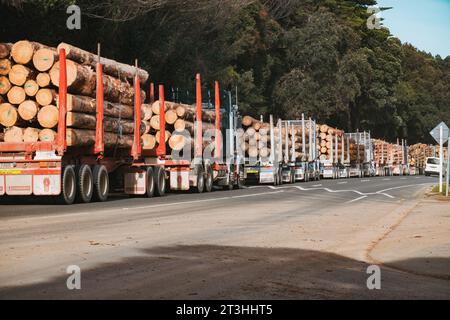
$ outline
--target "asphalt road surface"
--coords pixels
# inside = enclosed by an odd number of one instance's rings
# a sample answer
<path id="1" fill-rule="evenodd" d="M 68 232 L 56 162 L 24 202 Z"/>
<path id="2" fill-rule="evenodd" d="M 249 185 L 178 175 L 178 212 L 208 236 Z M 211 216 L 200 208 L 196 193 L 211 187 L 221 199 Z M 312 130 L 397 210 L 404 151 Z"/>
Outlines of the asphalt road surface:
<path id="1" fill-rule="evenodd" d="M 366 286 L 368 265 L 379 263 L 371 254 L 377 244 L 391 232 L 419 202 L 425 190 L 437 182 L 436 178 L 413 176 L 334 180 L 327 180 L 276 187 L 268 186 L 251 186 L 242 190 L 224 191 L 200 194 L 178 193 L 154 199 L 114 197 L 109 202 L 63 206 L 53 204 L 51 199 L 37 206 L 36 199 L 3 199 L 0 203 L 0 299 L 26 298 L 57 299 L 103 298 L 110 299 L 323 299 L 335 298 L 354 299 L 450 298 L 450 282 L 447 273 L 431 275 L 388 266 L 382 266 L 382 290 L 369 290 Z M 81 271 L 81 290 L 68 290 L 66 283 L 68 277 L 67 266 L 77 265 Z M 416 262 L 424 257 L 408 256 L 401 261 L 406 267 L 412 258 Z M 445 268 L 449 265 L 449 259 L 438 262 Z M 399 253 L 404 249 L 395 247 Z"/>

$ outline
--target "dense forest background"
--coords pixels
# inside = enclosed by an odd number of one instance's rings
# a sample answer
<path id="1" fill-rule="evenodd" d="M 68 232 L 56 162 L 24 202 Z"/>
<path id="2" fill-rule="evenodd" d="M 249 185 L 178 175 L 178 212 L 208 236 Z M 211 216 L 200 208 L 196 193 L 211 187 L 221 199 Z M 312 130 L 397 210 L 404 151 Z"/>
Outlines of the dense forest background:
<path id="1" fill-rule="evenodd" d="M 429 132 L 440 120 L 450 123 L 450 57 L 431 56 L 391 36 L 388 29 L 369 30 L 365 24 L 368 18 L 367 7 L 376 4 L 376 0 L 287 0 L 283 1 L 267 0 L 90 0 L 75 1 L 82 9 L 82 29 L 70 31 L 66 27 L 66 7 L 74 0 L 0 0 L 0 42 L 7 42 L 28 39 L 51 45 L 64 41 L 95 52 L 97 42 L 102 42 L 102 55 L 129 63 L 138 58 L 142 67 L 149 70 L 153 81 L 184 92 L 192 87 L 195 73 L 200 72 L 208 84 L 217 79 L 225 86 L 238 88 L 241 113 L 255 115 L 272 113 L 283 118 L 297 118 L 302 112 L 322 122 L 348 130 L 370 130 L 374 136 L 393 141 L 397 138 L 406 138 L 410 142 L 432 142 Z"/>

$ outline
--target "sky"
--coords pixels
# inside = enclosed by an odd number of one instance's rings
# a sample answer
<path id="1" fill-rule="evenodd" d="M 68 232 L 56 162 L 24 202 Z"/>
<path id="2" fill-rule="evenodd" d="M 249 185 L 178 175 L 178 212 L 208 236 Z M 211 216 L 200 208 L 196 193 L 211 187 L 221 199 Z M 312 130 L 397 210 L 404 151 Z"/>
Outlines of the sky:
<path id="1" fill-rule="evenodd" d="M 391 33 L 403 42 L 407 42 L 415 46 L 420 50 L 431 53 L 434 55 L 439 55 L 444 58 L 450 55 L 450 0 L 378 0 L 378 6 L 383 7 L 394 7 L 393 9 L 380 13 L 381 17 L 384 18 L 383 24 L 390 29 Z"/>

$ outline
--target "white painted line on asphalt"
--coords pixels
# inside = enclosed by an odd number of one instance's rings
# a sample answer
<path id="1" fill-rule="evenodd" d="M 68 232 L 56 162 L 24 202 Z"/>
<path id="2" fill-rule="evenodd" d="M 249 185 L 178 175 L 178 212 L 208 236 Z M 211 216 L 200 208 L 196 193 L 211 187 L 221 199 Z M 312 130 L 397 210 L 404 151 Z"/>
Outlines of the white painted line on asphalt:
<path id="1" fill-rule="evenodd" d="M 407 178 L 403 177 L 404 178 L 400 178 L 400 180 L 407 180 Z"/>
<path id="2" fill-rule="evenodd" d="M 368 182 L 372 181 L 367 179 L 365 180 L 361 180 L 361 182 Z"/>
<path id="3" fill-rule="evenodd" d="M 381 180 L 385 181 L 390 181 L 392 179 L 388 178 L 386 178 Z"/>
<path id="4" fill-rule="evenodd" d="M 407 185 L 395 187 L 384 189 L 376 192 L 376 194 L 385 194 L 386 196 L 385 192 L 395 190 L 407 188 L 416 186 L 429 185 L 431 184 L 429 183 L 424 183 L 420 184 L 417 184 Z"/>
<path id="5" fill-rule="evenodd" d="M 206 202 L 210 202 L 222 200 L 229 200 L 231 199 L 242 198 L 260 196 L 264 195 L 273 194 L 284 193 L 284 189 L 279 191 L 273 192 L 268 192 L 255 194 L 236 196 L 225 197 L 209 199 L 197 200 L 188 201 L 171 203 L 166 203 L 162 204 L 145 206 L 137 207 L 126 208 L 122 208 L 122 210 L 130 210 L 145 209 L 161 207 L 180 205 L 189 204 L 201 203 Z"/>
<path id="6" fill-rule="evenodd" d="M 110 213 L 128 211 L 139 209 L 144 209 L 162 207 L 180 205 L 198 203 L 209 202 L 223 200 L 228 200 L 238 198 L 253 197 L 266 195 L 284 193 L 284 189 L 272 192 L 267 192 L 254 194 L 237 196 L 233 196 L 217 198 L 210 199 L 196 200 L 182 202 L 170 203 L 137 207 L 123 208 L 111 209 L 91 211 L 86 211 L 74 213 L 70 213 L 57 215 L 53 215 L 32 217 L 28 217 L 16 219 L 10 219 L 16 221 L 24 221 L 46 219 L 53 218 L 57 218 L 74 217 L 79 216 L 96 214 L 103 213 Z"/>
<path id="7" fill-rule="evenodd" d="M 322 185 L 323 184 L 318 184 L 316 185 L 312 185 L 312 187 L 321 187 Z"/>
<path id="8" fill-rule="evenodd" d="M 345 181 L 343 182 L 339 182 L 336 184 L 341 185 L 346 184 L 349 182 Z"/>
<path id="9" fill-rule="evenodd" d="M 346 202 L 348 204 L 356 202 L 361 200 L 367 198 L 367 196 L 362 196 L 358 198 L 350 201 Z"/>

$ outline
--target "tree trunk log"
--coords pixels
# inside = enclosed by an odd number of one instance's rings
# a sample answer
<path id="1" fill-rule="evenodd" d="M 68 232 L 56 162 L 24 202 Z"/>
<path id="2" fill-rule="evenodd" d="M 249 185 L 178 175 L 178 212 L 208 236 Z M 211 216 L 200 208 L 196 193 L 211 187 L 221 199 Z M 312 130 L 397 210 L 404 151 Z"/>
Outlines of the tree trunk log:
<path id="1" fill-rule="evenodd" d="M 33 74 L 32 70 L 25 66 L 23 65 L 17 64 L 13 66 L 12 67 L 9 73 L 9 79 L 12 84 L 19 86 L 23 86 L 27 80 L 31 78 Z"/>
<path id="2" fill-rule="evenodd" d="M 94 115 L 79 113 L 72 112 L 68 112 L 66 118 L 66 126 L 69 127 L 81 129 L 90 129 L 95 130 L 97 121 L 96 116 Z M 121 127 L 123 134 L 132 134 L 134 131 L 134 121 L 130 120 L 114 118 L 104 117 L 104 131 L 109 132 L 118 133 Z M 145 134 L 145 124 L 142 124 L 140 130 L 141 128 L 141 134 Z"/>
<path id="3" fill-rule="evenodd" d="M 25 82 L 24 87 L 25 92 L 27 96 L 32 97 L 34 97 L 37 93 L 39 91 L 39 87 L 35 80 L 29 80 Z"/>
<path id="4" fill-rule="evenodd" d="M 9 59 L 0 59 L 0 75 L 6 76 L 7 75 L 8 75 L 12 67 L 11 62 Z"/>
<path id="5" fill-rule="evenodd" d="M 169 131 L 165 130 L 165 142 L 167 143 L 171 136 L 171 133 Z M 159 145 L 160 137 L 160 131 L 157 131 L 155 135 L 157 145 L 158 143 Z"/>
<path id="6" fill-rule="evenodd" d="M 103 66 L 103 70 L 105 74 L 118 78 L 134 79 L 136 72 L 136 68 L 133 66 L 125 64 L 109 59 L 101 57 L 100 62 Z M 67 58 L 75 61 L 81 64 L 90 66 L 95 67 L 98 61 L 97 55 L 73 46 L 69 44 L 65 43 L 60 43 L 57 49 L 58 53 L 61 48 L 65 49 Z M 142 69 L 138 68 L 137 70 L 139 79 L 140 79 L 141 83 L 145 83 L 148 80 L 149 76 L 148 72 Z"/>
<path id="7" fill-rule="evenodd" d="M 55 62 L 58 58 L 58 55 L 55 49 L 51 48 L 41 48 L 34 53 L 33 58 L 33 64 L 36 69 L 41 72 L 44 72 L 50 70 Z"/>
<path id="8" fill-rule="evenodd" d="M 27 143 L 34 143 L 38 141 L 39 139 L 39 134 L 40 130 L 36 128 L 31 127 L 27 127 L 23 132 L 23 141 Z"/>
<path id="9" fill-rule="evenodd" d="M 57 132 L 51 129 L 44 129 L 39 132 L 39 140 L 43 142 L 54 142 L 56 138 Z"/>
<path id="10" fill-rule="evenodd" d="M 59 110 L 56 106 L 52 105 L 48 105 L 43 107 L 39 110 L 37 117 L 39 124 L 44 128 L 48 128 L 50 129 L 56 127 L 59 121 Z"/>
<path id="11" fill-rule="evenodd" d="M 145 134 L 141 137 L 142 139 L 143 150 L 151 150 L 155 148 L 156 144 L 156 139 L 154 135 L 149 134 Z"/>
<path id="12" fill-rule="evenodd" d="M 81 65 L 70 60 L 67 60 L 67 77 L 68 93 L 77 94 L 86 96 L 95 97 L 96 95 L 96 73 L 89 67 Z M 128 105 L 134 105 L 134 90 L 131 85 L 120 80 L 104 74 L 103 79 L 104 92 L 105 100 Z M 59 62 L 56 62 L 50 71 L 50 75 L 53 85 L 59 87 Z M 146 96 L 144 91 L 141 91 L 141 97 L 144 102 Z"/>
<path id="13" fill-rule="evenodd" d="M 7 77 L 3 76 L 1 76 L 0 79 L 0 95 L 4 95 L 8 93 L 8 92 L 11 88 L 11 84 Z"/>
<path id="14" fill-rule="evenodd" d="M 22 103 L 26 99 L 26 95 L 25 91 L 22 87 L 14 86 L 8 91 L 7 96 L 8 100 L 11 104 L 18 105 Z"/>
<path id="15" fill-rule="evenodd" d="M 37 92 L 35 97 L 38 104 L 42 106 L 45 106 L 50 105 L 54 102 L 56 101 L 57 94 L 55 90 L 44 88 L 45 89 L 41 89 Z"/>
<path id="16" fill-rule="evenodd" d="M 72 95 L 68 94 L 67 97 L 67 111 L 71 111 L 75 112 L 91 114 L 96 114 L 96 100 L 92 98 L 83 96 Z M 109 117 L 127 119 L 134 119 L 134 107 L 126 105 L 118 104 L 105 101 L 104 104 L 104 115 Z"/>
<path id="17" fill-rule="evenodd" d="M 23 129 L 16 126 L 13 126 L 6 129 L 4 135 L 4 142 L 11 143 L 19 143 L 23 142 Z"/>
<path id="18" fill-rule="evenodd" d="M 170 125 L 173 125 L 176 121 L 178 118 L 176 111 L 172 110 L 167 110 L 165 114 L 165 122 Z"/>
<path id="19" fill-rule="evenodd" d="M 51 81 L 50 76 L 48 73 L 44 72 L 43 73 L 39 73 L 36 78 L 36 81 L 38 85 L 40 88 L 44 88 L 49 86 Z"/>
<path id="20" fill-rule="evenodd" d="M 46 47 L 43 45 L 35 42 L 31 42 L 26 40 L 16 42 L 12 47 L 11 50 L 11 56 L 14 60 L 16 63 L 25 65 L 29 63 L 32 59 L 35 51 Z"/>
<path id="21" fill-rule="evenodd" d="M 84 147 L 93 146 L 95 143 L 95 131 L 91 130 L 76 129 L 68 128 L 66 132 L 66 136 L 67 146 L 72 147 Z M 105 144 L 105 148 L 111 148 L 117 146 L 121 148 L 130 148 L 133 144 L 133 135 L 124 135 L 120 136 L 114 133 L 105 132 L 104 137 Z"/>
<path id="22" fill-rule="evenodd" d="M 35 101 L 29 100 L 27 100 L 20 104 L 18 108 L 18 112 L 21 118 L 26 121 L 31 121 L 36 118 L 37 114 L 39 110 L 38 105 Z"/>
<path id="23" fill-rule="evenodd" d="M 0 43 L 0 59 L 7 58 L 10 56 L 10 52 L 12 47 L 12 44 L 10 43 Z"/>
<path id="24" fill-rule="evenodd" d="M 142 118 L 144 121 L 148 121 L 152 118 L 153 114 L 151 105 L 147 104 L 142 104 L 141 108 Z"/>
<path id="25" fill-rule="evenodd" d="M 0 124 L 4 126 L 5 127 L 10 127 L 14 126 L 19 122 L 19 118 L 17 110 L 14 106 L 8 103 L 5 103 L 0 105 Z"/>

